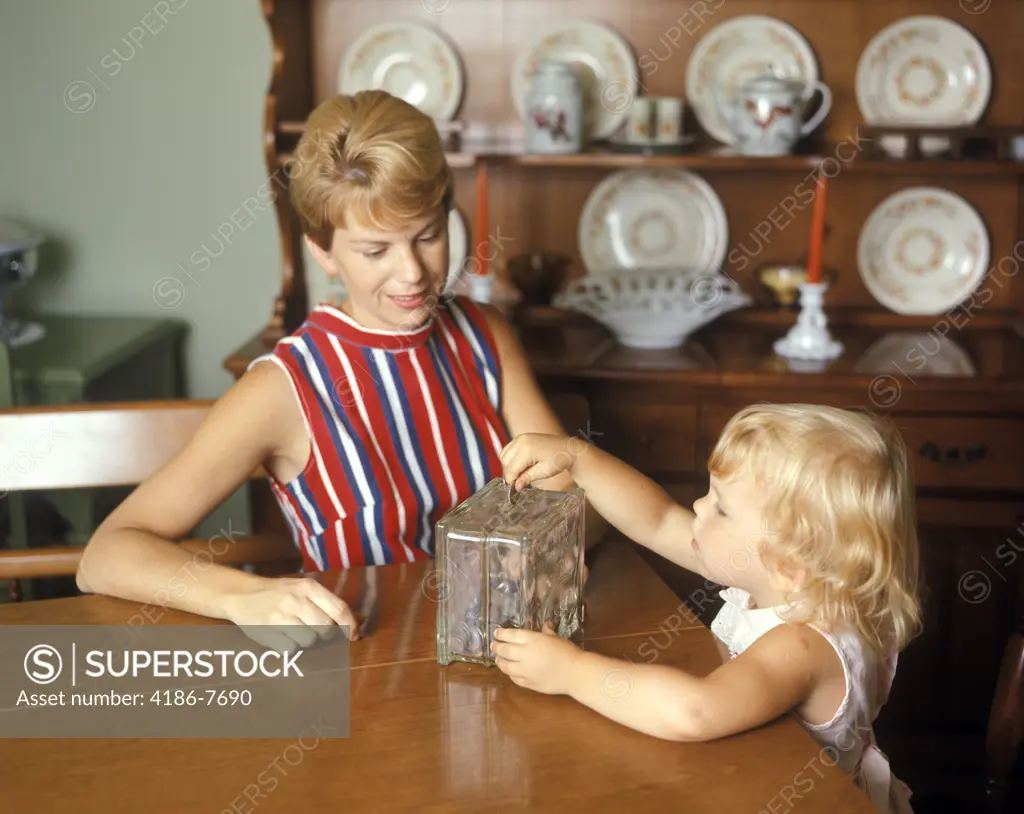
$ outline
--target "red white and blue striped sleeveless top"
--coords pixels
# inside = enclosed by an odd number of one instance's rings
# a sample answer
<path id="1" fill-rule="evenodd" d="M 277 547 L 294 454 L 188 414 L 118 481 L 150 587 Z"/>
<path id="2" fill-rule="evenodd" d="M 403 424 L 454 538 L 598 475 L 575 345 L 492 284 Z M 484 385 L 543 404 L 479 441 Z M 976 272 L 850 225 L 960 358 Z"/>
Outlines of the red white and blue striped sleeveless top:
<path id="1" fill-rule="evenodd" d="M 480 309 L 470 299 L 459 297 L 438 308 L 426 324 L 408 333 L 368 330 L 331 305 L 318 305 L 294 334 L 279 341 L 272 353 L 253 362 L 271 359 L 288 372 L 302 408 L 311 447 L 306 469 L 286 485 L 271 477 L 269 482 L 309 571 L 420 560 L 434 557 L 434 525 L 441 517 L 501 473 L 499 455 L 509 438 L 500 413 L 500 363 L 495 340 Z"/>

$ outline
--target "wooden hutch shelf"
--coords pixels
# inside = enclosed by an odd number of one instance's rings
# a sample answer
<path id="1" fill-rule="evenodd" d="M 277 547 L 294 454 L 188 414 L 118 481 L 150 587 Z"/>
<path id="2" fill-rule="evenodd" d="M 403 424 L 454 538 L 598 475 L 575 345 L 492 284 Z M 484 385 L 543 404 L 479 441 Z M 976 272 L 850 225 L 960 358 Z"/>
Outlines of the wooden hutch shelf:
<path id="1" fill-rule="evenodd" d="M 674 155 L 653 155 L 604 152 L 592 152 L 562 155 L 518 154 L 457 152 L 446 154 L 449 165 L 454 169 L 474 167 L 481 163 L 529 168 L 560 168 L 615 169 L 642 167 L 673 167 L 714 172 L 740 171 L 745 172 L 811 172 L 821 166 L 827 155 L 802 155 L 773 158 L 752 158 L 744 156 L 722 155 L 711 152 Z M 944 161 L 852 161 L 843 166 L 842 173 L 912 176 L 948 175 L 957 176 L 1011 176 L 1024 175 L 1024 163 L 1007 161 L 948 162 Z M 290 157 L 291 152 L 280 152 L 277 158 L 281 164 Z"/>
<path id="2" fill-rule="evenodd" d="M 558 155 L 518 153 L 470 149 L 447 153 L 449 165 L 454 168 L 469 168 L 481 163 L 522 167 L 615 169 L 641 167 L 673 167 L 711 171 L 746 171 L 766 172 L 813 171 L 831 159 L 825 169 L 832 177 L 846 172 L 919 176 L 947 174 L 961 176 L 984 175 L 1011 176 L 1024 175 L 1024 161 L 1002 160 L 885 160 L 858 158 L 846 161 L 841 160 L 840 142 L 820 151 L 775 157 L 755 157 L 732 154 L 720 145 L 703 146 L 673 154 L 621 152 L 611 148 L 595 148 L 584 152 Z M 293 142 L 304 132 L 305 122 L 287 121 L 278 124 L 279 142 Z M 278 159 L 282 162 L 291 155 L 289 150 L 278 151 Z"/>
<path id="3" fill-rule="evenodd" d="M 277 131 L 282 134 L 300 136 L 305 132 L 306 124 L 304 121 L 282 121 L 277 124 Z"/>
<path id="4" fill-rule="evenodd" d="M 750 157 L 720 152 L 718 147 L 705 151 L 684 152 L 677 155 L 637 154 L 595 151 L 562 155 L 527 154 L 484 156 L 478 158 L 525 167 L 566 168 L 627 168 L 643 166 L 674 167 L 712 171 L 762 171 L 767 172 L 814 171 L 835 155 L 834 151 L 824 151 L 819 154 L 800 154 L 775 157 Z M 964 161 L 958 162 L 938 160 L 923 161 L 853 160 L 845 163 L 837 160 L 833 177 L 846 172 L 887 175 L 1024 175 L 1024 162 L 1008 161 Z M 832 171 L 832 166 L 827 166 L 826 172 Z"/>
<path id="5" fill-rule="evenodd" d="M 466 153 L 448 153 L 446 156 L 449 166 L 455 169 L 475 167 L 484 157 Z M 286 161 L 292 156 L 292 152 L 279 152 L 277 155 L 277 161 L 279 166 L 283 166 Z"/>
<path id="6" fill-rule="evenodd" d="M 940 331 L 941 317 L 896 314 L 875 308 L 838 306 L 826 308 L 830 325 L 842 325 L 895 330 L 918 331 Z M 778 326 L 787 328 L 796 320 L 797 309 L 763 308 L 748 308 L 729 313 L 720 318 L 725 323 L 739 325 Z M 968 322 L 973 329 L 1012 328 L 1021 321 L 1019 315 L 1009 310 L 980 311 L 968 318 L 955 315 L 945 321 L 950 325 L 949 334 Z"/>
<path id="7" fill-rule="evenodd" d="M 579 215 L 595 186 L 612 170 L 642 167 L 681 167 L 703 174 L 720 198 L 728 218 L 729 251 L 722 271 L 755 299 L 754 307 L 719 318 L 676 351 L 641 351 L 620 347 L 601 326 L 550 310 L 516 326 L 539 382 L 550 396 L 567 392 L 587 399 L 595 442 L 647 473 L 681 501 L 691 501 L 707 486 L 703 462 L 727 419 L 749 402 L 801 400 L 885 412 L 901 430 L 915 469 L 926 603 L 925 633 L 902 654 L 893 694 L 878 722 L 879 742 L 914 792 L 914 811 L 927 811 L 931 801 L 961 800 L 961 810 L 974 810 L 985 729 L 1004 643 L 1010 631 L 1013 582 L 1024 575 L 1024 557 L 1000 558 L 997 552 L 1010 538 L 1024 513 L 1024 274 L 1024 163 L 1007 160 L 891 160 L 851 148 L 864 133 L 854 85 L 858 59 L 869 41 L 886 26 L 909 15 L 942 15 L 966 27 L 984 44 L 994 74 L 985 126 L 1018 126 L 1024 75 L 1018 68 L 1020 3 L 992 3 L 983 13 L 969 14 L 958 0 L 735 0 L 722 4 L 697 4 L 684 0 L 634 4 L 613 0 L 497 0 L 457 3 L 450 14 L 425 16 L 420 0 L 260 0 L 274 44 L 263 137 L 268 173 L 278 174 L 316 104 L 334 96 L 341 54 L 366 29 L 385 20 L 414 17 L 441 29 L 459 49 L 469 83 L 457 117 L 466 122 L 501 123 L 510 117 L 509 74 L 519 48 L 542 26 L 554 20 L 580 16 L 602 21 L 625 36 L 639 58 L 657 56 L 657 69 L 642 77 L 645 94 L 683 96 L 688 58 L 709 29 L 737 15 L 767 14 L 793 25 L 810 42 L 835 101 L 828 118 L 797 155 L 757 159 L 720 153 L 687 113 L 687 130 L 698 134 L 699 145 L 675 156 L 595 151 L 557 157 L 468 149 L 448 154 L 456 175 L 456 204 L 471 224 L 476 211 L 475 186 L 463 170 L 487 165 L 490 221 L 505 239 L 504 252 L 554 251 L 572 258 L 571 277 L 584 273 L 577 239 Z M 963 313 L 910 318 L 886 311 L 872 298 L 857 270 L 858 235 L 871 212 L 887 197 L 911 185 L 941 187 L 966 199 L 984 219 L 991 247 L 985 295 Z M 756 272 L 764 264 L 799 264 L 808 244 L 810 207 L 793 207 L 794 186 L 819 168 L 838 179 L 831 192 L 823 265 L 838 272 L 824 303 L 835 334 L 847 347 L 842 357 L 818 371 L 795 369 L 770 350 L 797 315 L 774 307 Z M 298 226 L 286 193 L 275 197 L 281 238 L 282 282 L 267 329 L 225 360 L 225 367 L 240 377 L 250 361 L 300 324 L 309 308 Z M 702 588 L 703 580 L 656 559 L 652 563 L 684 601 Z M 950 360 L 928 356 L 943 335 L 970 370 L 943 370 Z M 892 340 L 913 343 L 907 354 L 878 360 L 875 349 Z M 965 592 L 963 577 L 980 574 L 988 592 L 984 602 Z M 693 8 L 700 5 L 720 7 L 693 32 Z M 676 39 L 666 57 L 666 32 L 686 27 L 689 35 Z M 706 620 L 718 608 L 704 604 Z"/>

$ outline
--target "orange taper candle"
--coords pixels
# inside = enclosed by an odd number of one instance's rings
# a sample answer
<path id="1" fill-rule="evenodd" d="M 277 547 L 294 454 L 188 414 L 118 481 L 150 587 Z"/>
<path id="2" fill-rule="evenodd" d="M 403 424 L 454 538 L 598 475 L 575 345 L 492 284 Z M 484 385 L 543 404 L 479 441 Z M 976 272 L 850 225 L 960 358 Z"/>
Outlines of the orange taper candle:
<path id="1" fill-rule="evenodd" d="M 488 239 L 488 195 L 486 169 L 482 162 L 477 168 L 476 207 L 476 224 L 474 245 L 475 249 L 474 254 L 476 261 L 475 273 L 485 276 L 488 272 L 488 262 L 486 254 Z"/>
<path id="2" fill-rule="evenodd" d="M 827 205 L 827 179 L 821 174 L 817 180 L 812 219 L 812 224 L 806 274 L 806 282 L 811 283 L 821 283 L 821 268 Z"/>

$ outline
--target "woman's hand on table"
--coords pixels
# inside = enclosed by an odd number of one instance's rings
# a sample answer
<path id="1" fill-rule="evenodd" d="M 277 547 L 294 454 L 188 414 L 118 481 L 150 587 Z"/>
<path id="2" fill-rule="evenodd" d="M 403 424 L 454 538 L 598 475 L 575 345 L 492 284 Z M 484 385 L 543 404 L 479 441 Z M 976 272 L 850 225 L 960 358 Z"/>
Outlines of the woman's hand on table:
<path id="1" fill-rule="evenodd" d="M 519 490 L 531 483 L 553 477 L 567 471 L 571 472 L 575 460 L 587 447 L 586 442 L 579 438 L 558 435 L 538 433 L 525 433 L 518 436 L 503 449 L 500 455 L 505 481 Z"/>
<path id="2" fill-rule="evenodd" d="M 492 648 L 497 657 L 496 666 L 511 678 L 514 684 L 545 694 L 569 694 L 573 668 L 582 651 L 567 639 L 559 637 L 548 622 L 542 632 L 503 628 L 496 629 Z"/>
<path id="3" fill-rule="evenodd" d="M 311 647 L 320 639 L 332 638 L 341 626 L 348 626 L 350 641 L 359 639 L 359 624 L 354 614 L 346 603 L 316 580 L 309 578 L 267 578 L 255 589 L 229 595 L 224 600 L 225 618 L 240 627 L 247 636 L 268 647 L 292 651 L 300 647 Z"/>

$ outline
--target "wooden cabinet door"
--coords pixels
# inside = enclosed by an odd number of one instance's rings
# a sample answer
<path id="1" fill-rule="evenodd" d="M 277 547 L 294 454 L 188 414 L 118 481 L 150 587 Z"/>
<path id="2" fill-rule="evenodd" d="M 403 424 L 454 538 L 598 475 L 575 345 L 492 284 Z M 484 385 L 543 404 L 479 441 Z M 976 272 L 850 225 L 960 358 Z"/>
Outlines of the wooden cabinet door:
<path id="1" fill-rule="evenodd" d="M 697 428 L 697 408 L 690 405 L 664 404 L 610 400 L 592 404 L 593 428 L 601 435 L 596 439 L 599 446 L 647 475 L 666 474 L 679 475 L 693 472 L 695 464 L 695 444 Z"/>
<path id="2" fill-rule="evenodd" d="M 1024 529 L 922 524 L 920 528 L 924 630 L 900 656 L 896 677 L 889 701 L 878 718 L 876 730 L 881 748 L 888 754 L 897 773 L 912 787 L 926 790 L 938 800 L 976 785 L 986 726 L 1003 650 L 1012 627 L 1014 589 L 1024 563 Z M 964 517 L 982 520 L 967 508 Z M 926 801 L 915 796 L 915 810 Z"/>

